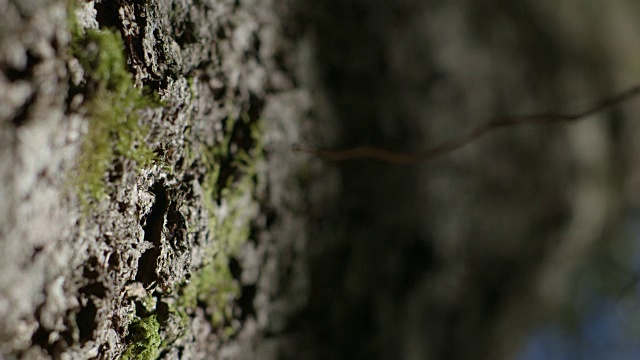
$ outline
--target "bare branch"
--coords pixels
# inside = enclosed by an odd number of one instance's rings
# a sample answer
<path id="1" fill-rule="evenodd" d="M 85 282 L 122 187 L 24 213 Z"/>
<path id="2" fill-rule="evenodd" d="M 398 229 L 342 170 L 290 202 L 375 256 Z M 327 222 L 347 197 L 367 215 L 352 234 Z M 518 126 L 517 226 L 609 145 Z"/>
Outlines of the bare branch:
<path id="1" fill-rule="evenodd" d="M 345 161 L 370 158 L 393 164 L 408 165 L 428 162 L 453 152 L 473 142 L 498 129 L 522 125 L 537 125 L 574 122 L 581 120 L 591 115 L 608 110 L 640 94 L 640 84 L 614 96 L 603 100 L 591 107 L 576 113 L 546 113 L 517 117 L 501 117 L 492 119 L 463 136 L 449 140 L 439 145 L 422 152 L 396 152 L 374 147 L 358 147 L 338 150 L 307 148 L 294 146 L 292 151 L 307 153 L 332 161 Z"/>

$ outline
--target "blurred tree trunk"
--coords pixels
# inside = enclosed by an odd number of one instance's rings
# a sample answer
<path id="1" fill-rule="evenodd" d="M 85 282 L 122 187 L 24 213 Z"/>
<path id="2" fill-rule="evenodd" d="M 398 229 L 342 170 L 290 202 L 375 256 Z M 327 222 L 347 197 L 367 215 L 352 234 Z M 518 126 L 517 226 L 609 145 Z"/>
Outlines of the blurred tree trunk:
<path id="1" fill-rule="evenodd" d="M 70 358 L 297 359 L 493 359 L 513 357 L 530 329 L 544 319 L 571 308 L 574 275 L 590 255 L 616 232 L 622 200 L 624 139 L 636 130 L 619 121 L 622 112 L 602 114 L 573 126 L 515 128 L 497 133 L 433 163 L 403 168 L 371 161 L 334 164 L 290 151 L 293 144 L 343 147 L 369 145 L 416 152 L 462 134 L 493 116 L 579 110 L 629 84 L 612 68 L 633 69 L 612 50 L 629 48 L 617 35 L 626 31 L 616 6 L 626 2 L 540 1 L 317 1 L 102 0 L 65 3 L 57 0 L 0 0 L 0 278 L 0 357 L 30 359 Z M 77 177 L 83 165 L 102 170 L 88 178 Z"/>
<path id="2" fill-rule="evenodd" d="M 310 358 L 373 359 L 497 359 L 514 357 L 531 329 L 553 315 L 570 313 L 574 293 L 576 272 L 595 250 L 613 244 L 620 220 L 622 175 L 625 169 L 621 136 L 630 128 L 622 126 L 619 108 L 571 126 L 526 126 L 499 131 L 433 163 L 407 168 L 365 160 L 336 164 L 342 181 L 333 224 L 342 230 L 325 234 L 312 264 L 312 292 L 309 313 L 309 337 L 324 345 L 311 348 Z M 330 101 L 339 136 L 330 146 L 341 148 L 366 145 L 401 151 L 421 151 L 467 133 L 493 116 L 523 115 L 551 111 L 579 111 L 633 83 L 633 78 L 617 81 L 609 41 L 618 36 L 611 28 L 611 16 L 620 3 L 572 1 L 559 4 L 548 1 L 331 1 L 311 2 L 320 80 Z"/>

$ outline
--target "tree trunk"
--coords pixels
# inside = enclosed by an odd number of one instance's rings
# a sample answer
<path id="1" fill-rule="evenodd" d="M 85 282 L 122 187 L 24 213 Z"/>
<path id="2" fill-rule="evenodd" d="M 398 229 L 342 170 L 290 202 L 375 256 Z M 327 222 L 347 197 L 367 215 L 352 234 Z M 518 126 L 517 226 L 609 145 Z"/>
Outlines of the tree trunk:
<path id="1" fill-rule="evenodd" d="M 607 42 L 621 33 L 616 5 L 627 6 L 625 1 L 597 2 L 588 8 L 575 0 L 560 8 L 546 1 L 344 1 L 74 0 L 0 0 L 0 275 L 0 357 L 24 359 L 178 359 L 511 359 L 533 326 L 572 303 L 575 275 L 594 249 L 617 232 L 626 164 L 621 161 L 625 136 L 637 128 L 609 121 L 610 113 L 570 126 L 517 128 L 499 132 L 432 163 L 405 168 L 367 160 L 335 164 L 291 151 L 291 145 L 345 146 L 370 145 L 417 152 L 464 133 L 492 116 L 581 109 L 627 84 L 609 69 L 625 63 L 612 51 L 627 44 Z"/>
<path id="2" fill-rule="evenodd" d="M 278 2 L 192 1 L 77 1 L 3 1 L 0 18 L 2 129 L 0 174 L 3 180 L 0 232 L 2 237 L 0 303 L 0 352 L 9 358 L 173 358 L 196 359 L 277 357 L 277 338 L 263 339 L 269 334 L 281 334 L 288 318 L 305 304 L 301 270 L 306 221 L 301 206 L 305 202 L 296 177 L 301 168 L 311 175 L 319 170 L 289 151 L 289 144 L 298 139 L 310 113 L 311 94 L 299 86 L 301 73 L 290 4 Z"/>

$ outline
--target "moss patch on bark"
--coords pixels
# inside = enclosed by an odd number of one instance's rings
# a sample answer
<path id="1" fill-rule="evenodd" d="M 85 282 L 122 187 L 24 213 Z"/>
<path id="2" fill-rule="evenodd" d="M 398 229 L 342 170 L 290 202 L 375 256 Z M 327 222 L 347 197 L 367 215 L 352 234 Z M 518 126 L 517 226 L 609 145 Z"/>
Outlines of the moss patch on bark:
<path id="1" fill-rule="evenodd" d="M 78 25 L 71 11 L 69 24 L 72 37 L 71 47 L 71 56 L 75 57 L 81 67 L 84 76 L 82 80 L 72 88 L 72 93 L 81 94 L 83 99 L 80 110 L 88 119 L 88 130 L 82 145 L 74 178 L 83 207 L 106 196 L 105 176 L 110 167 L 119 159 L 131 161 L 137 169 L 150 164 L 154 159 L 154 154 L 145 142 L 148 130 L 139 124 L 137 110 L 161 104 L 153 95 L 143 93 L 140 89 L 135 88 L 131 74 L 128 70 L 123 42 L 118 31 L 109 29 L 84 29 Z"/>

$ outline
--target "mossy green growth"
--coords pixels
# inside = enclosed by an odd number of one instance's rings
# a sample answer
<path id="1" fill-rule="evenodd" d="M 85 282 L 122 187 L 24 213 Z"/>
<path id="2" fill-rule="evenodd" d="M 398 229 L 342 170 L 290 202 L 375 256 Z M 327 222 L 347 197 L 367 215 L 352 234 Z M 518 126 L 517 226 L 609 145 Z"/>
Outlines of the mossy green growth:
<path id="1" fill-rule="evenodd" d="M 206 304 L 208 310 L 211 314 L 210 320 L 213 327 L 218 328 L 224 325 L 226 321 L 232 319 L 233 315 L 233 302 L 239 296 L 240 290 L 239 286 L 230 273 L 228 265 L 228 259 L 224 257 L 216 257 L 197 273 L 192 279 L 190 283 L 183 288 L 181 295 L 178 300 L 177 308 L 186 310 L 195 308 L 199 302 Z"/>
<path id="2" fill-rule="evenodd" d="M 240 294 L 240 286 L 231 273 L 229 266 L 230 258 L 235 256 L 250 236 L 250 222 L 257 212 L 257 204 L 254 198 L 255 178 L 255 164 L 262 155 L 262 148 L 259 141 L 258 125 L 245 118 L 238 120 L 228 119 L 225 128 L 230 132 L 235 121 L 244 121 L 247 126 L 251 126 L 251 135 L 255 144 L 248 150 L 240 150 L 229 156 L 231 137 L 225 137 L 218 146 L 202 150 L 200 154 L 208 168 L 202 186 L 204 193 L 204 204 L 209 213 L 209 226 L 213 240 L 213 246 L 207 250 L 210 261 L 192 277 L 191 282 L 182 288 L 176 307 L 183 317 L 186 310 L 195 308 L 199 304 L 206 304 L 212 326 L 220 330 L 219 334 L 226 338 L 232 336 L 236 331 L 229 323 L 234 317 L 234 304 Z M 234 170 L 236 176 L 220 186 L 219 178 L 221 171 L 220 164 L 222 159 L 228 157 L 233 159 L 231 166 Z"/>
<path id="3" fill-rule="evenodd" d="M 154 158 L 154 154 L 145 141 L 148 130 L 139 124 L 137 111 L 146 107 L 160 105 L 159 101 L 151 96 L 145 95 L 138 89 L 134 87 L 132 77 L 127 68 L 123 42 L 118 31 L 112 30 L 82 29 L 77 23 L 71 11 L 69 25 L 72 36 L 71 55 L 76 58 L 84 70 L 85 80 L 79 87 L 79 91 L 85 98 L 81 109 L 85 112 L 89 121 L 89 129 L 82 146 L 75 175 L 80 200 L 85 205 L 106 196 L 105 174 L 116 161 L 125 159 L 133 161 L 137 169 L 150 164 Z"/>
<path id="4" fill-rule="evenodd" d="M 181 310 L 181 316 L 185 317 L 188 310 L 193 309 L 200 304 L 206 304 L 206 308 L 210 316 L 210 322 L 214 328 L 222 329 L 222 337 L 230 337 L 236 332 L 229 324 L 234 317 L 234 304 L 240 294 L 240 286 L 231 273 L 229 266 L 230 258 L 236 255 L 242 244 L 248 240 L 250 232 L 250 218 L 242 215 L 252 211 L 241 205 L 256 205 L 246 203 L 247 197 L 251 196 L 252 183 L 250 177 L 244 175 L 239 184 L 229 193 L 223 194 L 225 205 L 229 211 L 226 216 L 212 219 L 212 232 L 215 240 L 214 244 L 208 251 L 210 261 L 192 277 L 191 281 L 181 291 L 176 308 Z M 220 214 L 219 208 L 215 213 Z"/>
<path id="5" fill-rule="evenodd" d="M 162 342 L 160 335 L 160 325 L 155 315 L 152 315 L 147 317 L 134 319 L 128 328 L 128 334 L 126 338 L 128 345 L 126 350 L 121 357 L 122 360 L 152 360 L 157 358 L 159 354 L 159 349 Z"/>

